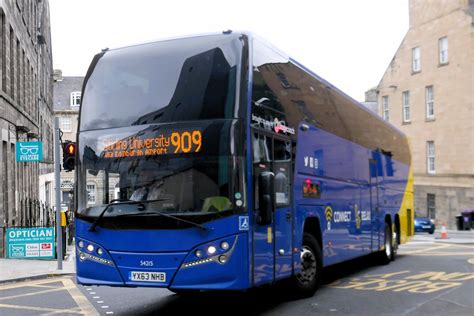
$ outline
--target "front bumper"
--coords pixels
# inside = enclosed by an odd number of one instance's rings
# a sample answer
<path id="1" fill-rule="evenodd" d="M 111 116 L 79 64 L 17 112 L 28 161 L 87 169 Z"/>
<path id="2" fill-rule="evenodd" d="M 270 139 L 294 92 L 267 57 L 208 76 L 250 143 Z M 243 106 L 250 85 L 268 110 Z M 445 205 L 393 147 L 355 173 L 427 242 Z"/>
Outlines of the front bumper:
<path id="1" fill-rule="evenodd" d="M 119 286 L 126 287 L 163 287 L 175 289 L 202 289 L 241 290 L 249 287 L 248 257 L 247 246 L 247 235 L 246 233 L 219 239 L 201 244 L 186 252 L 139 252 L 109 251 L 100 245 L 83 239 L 83 248 L 77 247 L 77 280 L 79 284 Z M 138 281 L 135 277 L 138 273 L 147 276 L 148 280 Z M 207 251 L 211 245 L 217 249 L 212 255 Z M 226 250 L 221 247 L 223 241 L 229 245 Z M 94 251 L 88 251 L 87 245 L 93 245 Z M 102 255 L 98 256 L 97 249 L 102 249 Z M 159 275 L 165 277 L 157 279 L 153 276 Z M 199 257 L 195 254 L 199 249 L 201 253 Z"/>

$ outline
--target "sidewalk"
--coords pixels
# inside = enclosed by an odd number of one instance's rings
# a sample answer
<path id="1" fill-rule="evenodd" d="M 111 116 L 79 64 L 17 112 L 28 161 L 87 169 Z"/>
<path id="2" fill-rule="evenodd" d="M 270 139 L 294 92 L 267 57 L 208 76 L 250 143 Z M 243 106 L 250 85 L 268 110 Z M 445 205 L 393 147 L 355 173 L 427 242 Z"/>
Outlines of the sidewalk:
<path id="1" fill-rule="evenodd" d="M 444 243 L 465 244 L 474 244 L 474 230 L 464 231 L 451 230 L 447 230 L 447 238 L 441 238 L 441 233 L 440 229 L 437 229 L 434 234 L 431 235 L 427 233 L 415 233 L 415 237 L 414 237 L 413 241 L 429 241 L 439 243 Z"/>
<path id="2" fill-rule="evenodd" d="M 10 259 L 0 258 L 0 283 L 30 279 L 55 276 L 56 275 L 71 274 L 75 274 L 75 245 L 67 246 L 67 253 L 66 258 L 63 262 L 63 270 L 57 270 L 57 260 L 39 260 L 17 259 Z"/>

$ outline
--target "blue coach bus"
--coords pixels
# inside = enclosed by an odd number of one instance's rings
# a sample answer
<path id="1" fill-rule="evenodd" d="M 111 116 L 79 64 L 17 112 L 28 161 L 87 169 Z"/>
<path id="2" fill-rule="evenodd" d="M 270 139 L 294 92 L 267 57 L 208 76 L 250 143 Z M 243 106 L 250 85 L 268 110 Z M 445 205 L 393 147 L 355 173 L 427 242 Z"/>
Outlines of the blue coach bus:
<path id="1" fill-rule="evenodd" d="M 260 39 L 248 33 L 225 32 L 220 34 L 174 39 L 103 51 L 94 57 L 85 79 L 77 142 L 76 206 L 77 280 L 81 284 L 133 287 L 165 287 L 177 293 L 198 290 L 241 290 L 285 279 L 303 294 L 310 295 L 317 289 L 324 267 L 376 252 L 381 262 L 386 263 L 395 258 L 397 247 L 413 234 L 413 190 L 410 153 L 407 139 L 403 134 L 320 77 Z"/>

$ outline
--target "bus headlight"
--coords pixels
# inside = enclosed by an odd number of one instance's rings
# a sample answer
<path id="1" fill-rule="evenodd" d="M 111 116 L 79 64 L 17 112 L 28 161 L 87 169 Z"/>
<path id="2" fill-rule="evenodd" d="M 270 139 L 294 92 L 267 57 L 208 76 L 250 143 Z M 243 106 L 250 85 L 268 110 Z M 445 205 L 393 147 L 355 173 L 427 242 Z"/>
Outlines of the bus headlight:
<path id="1" fill-rule="evenodd" d="M 94 246 L 91 244 L 90 243 L 87 247 L 87 249 L 89 252 L 93 252 L 94 250 Z"/>
<path id="2" fill-rule="evenodd" d="M 216 253 L 217 250 L 215 246 L 209 246 L 207 249 L 208 254 L 212 255 Z"/>
<path id="3" fill-rule="evenodd" d="M 81 239 L 78 243 L 79 248 L 83 248 L 84 247 L 84 243 Z"/>
<path id="4" fill-rule="evenodd" d="M 97 254 L 100 256 L 104 255 L 103 254 L 103 249 L 102 248 L 98 248 L 97 250 Z"/>
<path id="5" fill-rule="evenodd" d="M 224 239 L 214 241 L 205 245 L 201 245 L 202 249 L 195 249 L 193 253 L 189 257 L 189 259 L 184 262 L 182 267 L 187 268 L 194 267 L 203 264 L 214 262 L 222 265 L 228 263 L 229 259 L 230 259 L 238 240 L 238 236 L 233 237 L 227 237 Z"/>
<path id="6" fill-rule="evenodd" d="M 228 250 L 229 248 L 230 247 L 228 242 L 225 241 L 221 243 L 220 246 L 223 250 Z"/>

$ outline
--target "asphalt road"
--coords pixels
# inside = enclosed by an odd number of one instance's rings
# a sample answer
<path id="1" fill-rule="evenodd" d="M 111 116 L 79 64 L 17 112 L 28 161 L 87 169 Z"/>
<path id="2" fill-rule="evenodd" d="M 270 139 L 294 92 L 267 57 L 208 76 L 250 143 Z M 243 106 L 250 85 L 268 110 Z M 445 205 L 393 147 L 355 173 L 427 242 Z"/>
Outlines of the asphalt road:
<path id="1" fill-rule="evenodd" d="M 58 315 L 96 314 L 105 315 L 180 315 L 186 313 L 204 315 L 393 315 L 474 315 L 474 245 L 446 244 L 439 244 L 415 238 L 415 241 L 401 248 L 396 261 L 386 266 L 376 265 L 371 257 L 355 260 L 329 268 L 324 271 L 324 284 L 313 297 L 305 299 L 292 298 L 283 286 L 254 289 L 244 293 L 203 293 L 190 297 L 182 297 L 174 294 L 165 289 L 92 287 L 75 286 L 71 277 L 66 277 L 0 285 L 0 315 L 32 315 L 54 313 Z"/>

